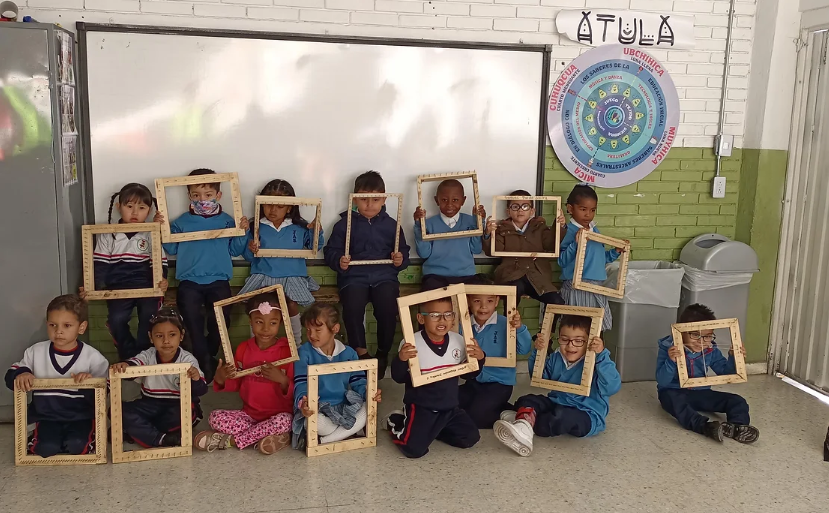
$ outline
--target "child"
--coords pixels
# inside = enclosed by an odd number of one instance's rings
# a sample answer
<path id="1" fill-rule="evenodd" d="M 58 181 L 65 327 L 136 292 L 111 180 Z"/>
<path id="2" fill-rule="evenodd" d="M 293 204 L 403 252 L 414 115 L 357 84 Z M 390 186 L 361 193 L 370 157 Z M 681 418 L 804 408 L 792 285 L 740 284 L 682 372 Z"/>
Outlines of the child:
<path id="1" fill-rule="evenodd" d="M 190 338 L 194 355 L 205 375 L 208 383 L 212 381 L 217 365 L 215 359 L 221 341 L 213 306 L 215 302 L 232 297 L 229 281 L 233 274 L 231 257 L 243 255 L 247 242 L 247 235 L 229 238 L 217 238 L 166 244 L 162 245 L 169 255 L 177 255 L 176 266 L 176 277 L 179 281 L 177 293 L 177 305 L 184 319 L 185 326 Z M 220 184 L 216 182 L 188 186 L 190 209 L 171 224 L 171 233 L 180 233 L 231 228 L 235 226 L 234 218 L 223 211 L 218 201 L 222 196 Z M 189 176 L 212 175 L 215 171 L 207 169 L 198 169 L 191 172 Z M 238 227 L 248 231 L 248 220 L 244 216 Z M 226 324 L 230 324 L 229 309 L 224 309 Z M 158 214 L 154 217 L 157 222 L 163 222 L 163 217 Z M 205 313 L 207 318 L 207 337 L 205 337 Z"/>
<path id="2" fill-rule="evenodd" d="M 552 391 L 547 395 L 528 395 L 520 397 L 515 404 L 518 413 L 510 411 L 502 412 L 501 419 L 494 424 L 495 435 L 500 441 L 522 456 L 529 456 L 533 448 L 533 433 L 546 438 L 566 434 L 577 437 L 593 436 L 605 430 L 605 419 L 609 411 L 609 397 L 620 391 L 621 379 L 614 363 L 610 358 L 610 354 L 598 336 L 588 342 L 591 323 L 591 318 L 565 315 L 561 317 L 559 337 L 559 350 L 547 356 L 543 372 L 543 379 L 580 384 L 583 370 L 583 360 L 587 350 L 594 351 L 596 355 L 594 373 L 589 397 L 564 392 Z M 538 338 L 535 343 L 536 350 L 531 353 L 528 364 L 531 377 L 537 352 L 549 342 Z"/>
<path id="3" fill-rule="evenodd" d="M 491 251 L 490 237 L 495 236 L 495 247 L 497 251 L 518 252 L 552 252 L 555 246 L 555 231 L 547 225 L 542 217 L 536 217 L 536 212 L 531 201 L 509 201 L 507 205 L 508 218 L 499 222 L 491 219 L 487 219 L 487 229 L 483 239 L 483 247 L 485 254 L 490 255 Z M 552 272 L 549 260 L 526 257 L 504 257 L 495 272 L 495 283 L 515 286 L 517 299 L 519 303 L 523 295 L 527 295 L 545 304 L 563 304 L 562 299 L 552 282 Z M 509 194 L 513 196 L 530 196 L 526 190 L 516 190 Z M 556 222 L 563 224 L 563 216 L 559 214 Z"/>
<path id="4" fill-rule="evenodd" d="M 476 275 L 474 257 L 482 251 L 481 237 L 465 237 L 422 241 L 421 225 L 425 216 L 425 211 L 419 207 L 414 211 L 414 236 L 417 254 L 424 259 L 421 289 L 425 291 L 474 280 Z M 462 184 L 457 179 L 443 180 L 438 186 L 434 199 L 440 210 L 440 214 L 425 220 L 427 234 L 437 234 L 477 229 L 477 217 L 486 218 L 485 208 L 479 205 L 474 208 L 476 216 L 459 212 L 466 201 Z"/>
<path id="5" fill-rule="evenodd" d="M 149 232 L 133 233 L 110 233 L 97 235 L 93 258 L 95 285 L 98 290 L 114 290 L 152 288 L 156 285 L 163 291 L 167 291 L 167 260 L 162 249 L 163 278 L 159 284 L 153 284 L 152 240 Z M 150 347 L 149 332 L 149 319 L 160 308 L 163 297 L 149 298 L 107 299 L 108 314 L 107 325 L 114 340 L 120 360 L 125 360 Z M 156 205 L 154 196 L 146 186 L 136 183 L 129 183 L 111 197 L 108 220 L 111 224 L 113 205 L 121 215 L 120 223 L 144 223 L 151 208 Z M 134 307 L 137 308 L 138 320 L 137 336 L 133 337 L 129 325 Z M 80 296 L 85 299 L 86 292 L 81 287 Z"/>
<path id="6" fill-rule="evenodd" d="M 466 381 L 459 389 L 459 406 L 468 413 L 479 429 L 490 429 L 499 418 L 501 411 L 513 408 L 509 402 L 516 380 L 516 368 L 512 368 L 484 366 L 477 377 Z M 532 346 L 532 340 L 528 328 L 522 324 L 520 315 L 516 309 L 510 319 L 498 313 L 499 297 L 492 295 L 478 295 L 468 294 L 467 297 L 475 338 L 483 352 L 490 357 L 506 357 L 507 323 L 516 329 L 516 348 L 518 354 L 527 354 Z"/>
<path id="7" fill-rule="evenodd" d="M 606 296 L 600 294 L 574 289 L 572 283 L 574 274 L 579 232 L 583 229 L 599 233 L 593 220 L 596 212 L 598 197 L 595 191 L 589 185 L 579 184 L 574 187 L 567 199 L 567 210 L 571 217 L 570 225 L 562 242 L 558 261 L 561 268 L 562 287 L 561 294 L 567 305 L 602 308 L 604 312 L 602 330 L 612 329 L 612 317 Z M 588 240 L 582 277 L 584 282 L 602 285 L 607 276 L 604 266 L 619 258 L 623 248 L 616 248 L 605 251 L 603 243 Z"/>
<path id="8" fill-rule="evenodd" d="M 348 211 L 341 214 L 341 218 L 335 225 L 328 243 L 324 249 L 324 257 L 327 264 L 338 273 L 338 288 L 348 342 L 361 359 L 372 358 L 367 352 L 364 321 L 366 305 L 371 301 L 377 325 L 377 342 L 378 378 L 383 379 L 388 363 L 388 353 L 391 348 L 397 323 L 397 300 L 399 293 L 398 273 L 409 266 L 409 249 L 402 231 L 399 235 L 399 252 L 394 252 L 397 221 L 386 213 L 384 197 L 355 199 L 356 213 L 350 206 Z M 385 185 L 380 173 L 369 171 L 357 177 L 354 187 L 354 193 L 385 193 Z M 348 266 L 351 258 L 358 260 L 392 259 L 393 264 Z M 350 248 L 350 257 L 345 256 L 345 246 L 347 215 L 352 217 Z"/>
<path id="9" fill-rule="evenodd" d="M 181 433 L 180 390 L 178 374 L 140 376 L 134 379 L 141 385 L 141 398 L 122 404 L 124 430 L 127 437 L 143 447 L 176 447 L 182 444 Z M 153 347 L 144 351 L 124 362 L 116 363 L 110 368 L 116 373 L 124 372 L 129 366 L 140 366 L 171 363 L 191 363 L 187 373 L 188 378 L 192 380 L 192 420 L 194 426 L 203 418 L 198 398 L 207 392 L 207 386 L 202 373 L 194 356 L 179 346 L 185 335 L 181 316 L 173 308 L 163 307 L 150 319 L 150 337 Z"/>
<path id="10" fill-rule="evenodd" d="M 107 377 L 108 362 L 100 352 L 76 339 L 87 329 L 87 305 L 78 295 L 63 295 L 55 298 L 47 305 L 47 329 L 49 340 L 34 344 L 25 351 L 22 360 L 12 365 L 5 375 L 6 386 L 13 391 L 15 386 L 24 391 L 32 391 L 33 379 L 60 378 L 73 377 L 76 384 L 91 378 Z M 37 424 L 28 445 L 28 453 L 47 458 L 60 453 L 75 454 L 87 454 L 95 452 L 95 420 L 94 391 L 90 389 L 73 389 L 55 390 L 33 390 L 32 401 L 29 406 L 28 421 Z M 106 439 L 99 442 L 106 444 Z"/>
<path id="11" fill-rule="evenodd" d="M 659 353 L 657 359 L 656 374 L 658 397 L 662 408 L 676 419 L 682 427 L 721 442 L 724 436 L 742 443 L 754 443 L 759 437 L 759 430 L 750 424 L 749 407 L 744 398 L 735 394 L 711 390 L 710 386 L 680 388 L 676 360 L 681 357 L 685 358 L 689 376 L 705 377 L 709 368 L 717 374 L 732 374 L 736 372 L 733 348 L 729 351 L 729 359 L 724 358 L 714 341 L 713 329 L 682 333 L 685 355 L 673 343 L 672 336 L 667 336 L 659 340 Z M 694 304 L 687 307 L 680 316 L 679 323 L 710 321 L 717 319 L 714 312 L 704 305 Z M 726 413 L 727 422 L 712 421 L 697 411 Z"/>
<path id="12" fill-rule="evenodd" d="M 315 302 L 311 292 L 319 290 L 319 286 L 314 279 L 308 276 L 305 258 L 276 258 L 258 257 L 254 254 L 261 248 L 272 249 L 300 250 L 313 248 L 314 227 L 319 220 L 315 219 L 310 224 L 302 218 L 298 205 L 262 205 L 260 215 L 259 242 L 253 240 L 253 229 L 249 233 L 250 239 L 243 255 L 246 260 L 251 263 L 251 273 L 240 293 L 241 294 L 277 284 L 283 285 L 287 301 L 291 325 L 296 339 L 301 340 L 301 325 L 298 304 L 305 307 Z M 260 195 L 295 197 L 294 188 L 285 180 L 273 180 L 264 187 Z M 318 242 L 321 247 L 325 241 L 321 229 Z"/>
<path id="13" fill-rule="evenodd" d="M 455 315 L 451 298 L 446 297 L 419 305 L 417 320 L 425 329 L 415 334 L 415 345 L 402 340 L 398 356 L 392 363 L 391 370 L 394 381 L 405 384 L 404 401 L 404 412 L 394 412 L 387 418 L 387 425 L 399 450 L 408 458 L 419 458 L 427 454 L 431 443 L 436 439 L 455 447 L 470 448 L 479 441 L 480 435 L 474 421 L 459 405 L 459 377 L 450 378 L 414 387 L 410 378 L 408 361 L 417 355 L 422 374 L 464 363 L 469 358 L 477 358 L 480 370 L 459 376 L 464 379 L 471 380 L 478 376 L 485 363 L 485 354 L 475 342 L 464 347 L 464 337 L 449 330 L 454 326 Z"/>
<path id="14" fill-rule="evenodd" d="M 216 392 L 238 392 L 243 403 L 242 410 L 215 410 L 210 413 L 209 422 L 213 431 L 204 431 L 195 436 L 194 447 L 210 452 L 235 447 L 241 449 L 254 444 L 262 454 L 271 455 L 289 444 L 292 415 L 294 364 L 290 363 L 280 366 L 267 365 L 259 372 L 235 378 L 234 371 L 255 367 L 267 362 L 276 362 L 290 357 L 291 353 L 287 337 L 276 338 L 283 318 L 276 293 L 264 293 L 253 297 L 246 304 L 254 337 L 240 344 L 235 353 L 236 368 L 219 360 L 219 365 L 214 380 L 213 387 Z"/>
<path id="15" fill-rule="evenodd" d="M 306 420 L 314 413 L 308 408 L 307 387 L 307 375 L 309 365 L 354 361 L 359 359 L 357 353 L 334 338 L 340 329 L 339 314 L 333 306 L 325 304 L 314 304 L 303 313 L 302 319 L 308 334 L 310 344 L 301 345 L 294 378 L 294 397 L 295 413 L 293 425 L 294 448 L 303 448 L 306 440 L 305 432 Z M 340 441 L 358 433 L 365 428 L 367 422 L 366 393 L 367 382 L 365 371 L 318 376 L 318 388 L 319 394 L 318 405 L 317 426 L 320 444 Z M 379 388 L 371 400 L 381 402 L 381 392 Z"/>

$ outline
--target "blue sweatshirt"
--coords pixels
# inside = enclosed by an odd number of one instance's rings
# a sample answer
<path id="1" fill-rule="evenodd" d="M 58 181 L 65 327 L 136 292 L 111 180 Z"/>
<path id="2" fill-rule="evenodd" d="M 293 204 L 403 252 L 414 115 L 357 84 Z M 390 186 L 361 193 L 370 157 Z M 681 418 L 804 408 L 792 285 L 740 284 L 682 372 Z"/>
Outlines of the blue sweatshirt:
<path id="1" fill-rule="evenodd" d="M 168 255 L 176 255 L 176 278 L 180 281 L 187 280 L 200 284 L 208 284 L 222 280 L 229 280 L 233 275 L 231 256 L 241 256 L 247 244 L 247 235 L 237 237 L 221 238 L 162 244 Z M 229 215 L 223 212 L 207 217 L 188 212 L 182 215 L 171 224 L 171 233 L 185 233 L 198 231 L 215 230 L 235 227 L 235 220 Z"/>
<path id="2" fill-rule="evenodd" d="M 307 396 L 307 382 L 308 366 L 312 365 L 354 361 L 359 359 L 357 353 L 351 348 L 336 340 L 334 354 L 330 359 L 312 346 L 310 342 L 300 346 L 298 352 L 299 360 L 294 363 L 294 409 L 298 409 L 299 403 L 302 397 Z M 319 376 L 318 381 L 319 404 L 324 403 L 334 406 L 344 402 L 346 393 L 349 388 L 366 399 L 367 380 L 365 370 L 357 372 L 332 374 Z"/>
<path id="3" fill-rule="evenodd" d="M 592 436 L 604 431 L 606 425 L 605 418 L 609 411 L 609 397 L 617 393 L 621 387 L 621 378 L 614 363 L 611 359 L 609 350 L 605 349 L 596 355 L 593 379 L 589 396 L 582 396 L 574 394 L 556 391 L 551 391 L 547 397 L 554 403 L 578 409 L 587 413 L 591 419 L 591 431 L 585 436 Z M 581 382 L 584 358 L 568 369 L 564 359 L 558 350 L 547 357 L 543 373 L 544 379 L 576 384 Z M 528 362 L 531 378 L 537 352 L 533 349 Z"/>
<path id="4" fill-rule="evenodd" d="M 606 251 L 603 244 L 593 241 L 588 241 L 583 270 L 582 279 L 589 280 L 602 281 L 607 278 L 605 265 L 614 261 L 619 258 L 620 254 L 615 248 Z M 573 280 L 576 256 L 578 244 L 576 234 L 579 228 L 583 228 L 572 220 L 567 228 L 567 232 L 561 244 L 558 262 L 562 270 L 561 275 L 561 280 Z M 600 233 L 597 228 L 592 227 L 591 232 Z"/>
<path id="5" fill-rule="evenodd" d="M 338 287 L 342 289 L 349 285 L 355 284 L 365 287 L 370 287 L 381 283 L 398 280 L 398 273 L 409 266 L 409 247 L 401 230 L 399 241 L 399 250 L 403 255 L 403 261 L 400 267 L 396 267 L 392 264 L 366 265 L 354 265 L 343 271 L 340 267 L 340 259 L 345 253 L 345 242 L 348 214 L 352 216 L 352 227 L 350 246 L 351 260 L 377 260 L 390 259 L 394 250 L 395 232 L 398 222 L 388 214 L 384 205 L 379 214 L 372 219 L 368 219 L 354 210 L 341 213 L 341 218 L 334 226 L 324 251 L 324 259 L 327 265 L 338 273 Z"/>
<path id="6" fill-rule="evenodd" d="M 479 331 L 479 326 L 473 322 L 474 337 L 487 357 L 501 358 L 506 357 L 507 319 L 504 315 L 494 314 L 492 318 L 483 325 Z M 475 380 L 482 383 L 500 383 L 506 385 L 516 385 L 516 368 L 484 366 Z M 532 339 L 527 326 L 522 324 L 516 331 L 516 348 L 518 354 L 526 354 L 532 349 Z"/>
<path id="7" fill-rule="evenodd" d="M 693 352 L 685 347 L 686 366 L 689 378 L 706 377 L 708 368 L 712 369 L 717 375 L 735 374 L 736 370 L 736 364 L 733 354 L 726 359 L 715 343 L 712 343 L 712 347 L 705 349 L 701 352 Z M 673 336 L 666 336 L 658 341 L 659 350 L 656 367 L 656 373 L 657 389 L 680 389 L 677 365 L 668 355 L 668 351 L 673 345 Z M 710 386 L 690 387 L 694 390 L 703 390 L 710 389 Z"/>
<path id="8" fill-rule="evenodd" d="M 476 274 L 474 255 L 481 253 L 482 249 L 482 242 L 480 236 L 423 241 L 420 224 L 421 221 L 416 221 L 414 227 L 414 236 L 417 254 L 424 259 L 423 266 L 423 275 L 431 274 L 450 277 L 469 276 Z M 427 234 L 439 234 L 477 229 L 477 218 L 461 212 L 457 222 L 452 229 L 445 223 L 439 214 L 425 220 Z"/>
<path id="9" fill-rule="evenodd" d="M 260 245 L 261 249 L 273 249 L 300 250 L 313 248 L 313 229 L 293 224 L 287 225 L 276 231 L 273 225 L 260 222 L 259 231 Z M 257 257 L 251 252 L 246 242 L 243 254 L 244 259 L 251 263 L 251 274 L 262 274 L 274 278 L 297 277 L 307 277 L 306 259 L 302 258 L 264 257 Z M 323 246 L 324 240 L 322 229 L 320 230 L 319 239 L 319 246 Z M 249 230 L 248 235 L 248 241 L 253 239 L 253 230 Z"/>

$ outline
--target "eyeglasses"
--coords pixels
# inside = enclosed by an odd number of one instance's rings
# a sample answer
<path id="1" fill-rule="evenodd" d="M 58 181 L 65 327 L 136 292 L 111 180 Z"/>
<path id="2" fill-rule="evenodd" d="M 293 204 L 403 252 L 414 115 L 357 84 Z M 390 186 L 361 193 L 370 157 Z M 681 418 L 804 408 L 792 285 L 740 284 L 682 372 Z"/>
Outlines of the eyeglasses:
<path id="1" fill-rule="evenodd" d="M 455 312 L 452 311 L 448 312 L 420 312 L 420 314 L 424 316 L 429 318 L 434 321 L 440 320 L 442 318 L 447 321 L 452 321 L 455 317 Z"/>
<path id="2" fill-rule="evenodd" d="M 526 204 L 528 203 L 522 204 L 513 203 L 509 205 L 509 210 L 514 211 L 528 211 L 532 209 L 534 207 L 530 204 Z"/>
<path id="3" fill-rule="evenodd" d="M 715 342 L 716 338 L 714 334 L 702 336 L 700 332 L 688 332 L 689 338 L 693 340 L 697 341 L 701 339 L 707 343 Z"/>
<path id="4" fill-rule="evenodd" d="M 583 347 L 587 341 L 585 339 L 575 338 L 577 339 L 572 339 L 565 337 L 559 337 L 559 346 L 565 346 L 570 344 L 574 347 Z"/>

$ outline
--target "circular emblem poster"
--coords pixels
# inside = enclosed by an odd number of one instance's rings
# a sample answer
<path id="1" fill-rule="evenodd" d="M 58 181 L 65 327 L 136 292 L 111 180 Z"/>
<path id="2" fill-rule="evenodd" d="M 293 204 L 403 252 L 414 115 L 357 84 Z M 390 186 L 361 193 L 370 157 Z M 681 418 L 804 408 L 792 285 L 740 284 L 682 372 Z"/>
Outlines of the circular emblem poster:
<path id="1" fill-rule="evenodd" d="M 572 61 L 553 84 L 547 115 L 549 135 L 557 156 L 569 172 L 584 182 L 601 187 L 622 187 L 642 179 L 655 169 L 667 155 L 676 137 L 680 117 L 679 102 L 675 86 L 666 69 L 654 58 L 643 50 L 616 45 L 608 45 L 591 50 Z"/>

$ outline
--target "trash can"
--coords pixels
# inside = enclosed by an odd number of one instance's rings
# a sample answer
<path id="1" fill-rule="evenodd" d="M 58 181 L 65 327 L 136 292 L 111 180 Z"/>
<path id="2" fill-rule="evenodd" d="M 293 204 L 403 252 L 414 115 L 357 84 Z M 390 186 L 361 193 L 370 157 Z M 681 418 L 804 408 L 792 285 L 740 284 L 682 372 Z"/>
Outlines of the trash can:
<path id="1" fill-rule="evenodd" d="M 605 335 L 605 343 L 611 354 L 623 381 L 651 381 L 655 379 L 655 373 L 659 339 L 670 334 L 670 328 L 677 316 L 681 284 L 684 271 L 680 265 L 661 261 L 633 261 L 629 263 L 624 296 L 622 299 L 609 298 L 611 311 L 613 318 L 613 327 Z M 608 278 L 604 286 L 615 287 L 618 277 L 619 263 L 607 265 Z"/>
<path id="2" fill-rule="evenodd" d="M 744 338 L 746 322 L 749 288 L 753 274 L 759 271 L 757 255 L 751 247 L 718 234 L 704 234 L 695 238 L 685 245 L 680 255 L 680 264 L 685 270 L 680 298 L 679 313 L 691 304 L 700 303 L 712 309 L 718 318 L 737 318 L 740 324 L 741 334 Z M 731 345 L 731 338 L 727 329 L 717 333 L 717 345 L 725 352 Z"/>

